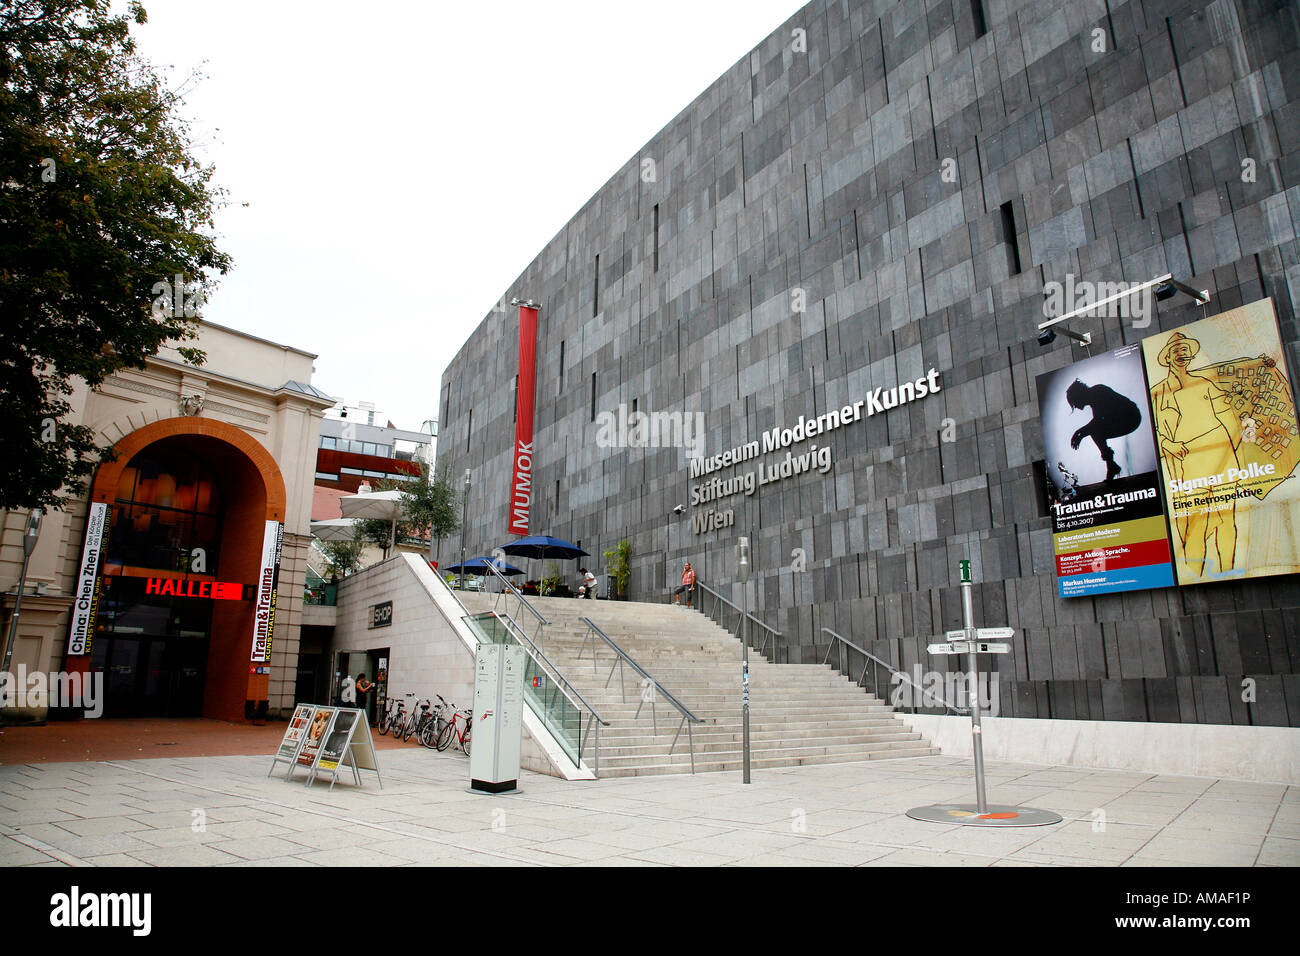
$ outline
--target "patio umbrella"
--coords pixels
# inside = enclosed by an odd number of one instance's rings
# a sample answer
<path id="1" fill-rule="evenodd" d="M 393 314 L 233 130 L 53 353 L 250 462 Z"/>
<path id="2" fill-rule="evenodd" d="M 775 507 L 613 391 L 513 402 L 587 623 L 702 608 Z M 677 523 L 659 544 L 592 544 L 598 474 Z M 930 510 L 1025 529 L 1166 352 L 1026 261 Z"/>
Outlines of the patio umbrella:
<path id="1" fill-rule="evenodd" d="M 510 555 L 531 558 L 541 558 L 569 559 L 590 555 L 588 552 L 565 540 L 549 536 L 532 536 L 517 540 L 501 548 L 503 552 Z"/>
<path id="2" fill-rule="evenodd" d="M 484 575 L 491 574 L 488 565 L 494 560 L 489 557 L 477 557 L 464 562 L 464 573 L 472 575 Z M 525 573 L 520 569 L 502 561 L 498 566 L 498 570 L 504 575 L 510 576 Z M 460 573 L 462 566 L 458 564 L 442 569 L 449 573 Z"/>
<path id="3" fill-rule="evenodd" d="M 539 535 L 519 539 L 501 548 L 504 553 L 514 556 L 541 559 L 551 558 L 560 560 L 576 558 L 582 556 L 589 556 L 588 552 L 565 540 L 550 536 Z"/>
<path id="4" fill-rule="evenodd" d="M 355 520 L 348 518 L 337 518 L 315 521 L 311 521 L 310 530 L 313 535 L 322 541 L 348 541 L 355 540 Z"/>
<path id="5" fill-rule="evenodd" d="M 402 515 L 402 492 L 396 489 L 387 491 L 364 493 L 345 496 L 339 499 L 340 508 L 344 518 L 361 519 L 378 519 L 390 521 L 390 532 L 389 551 L 393 549 L 396 522 Z"/>

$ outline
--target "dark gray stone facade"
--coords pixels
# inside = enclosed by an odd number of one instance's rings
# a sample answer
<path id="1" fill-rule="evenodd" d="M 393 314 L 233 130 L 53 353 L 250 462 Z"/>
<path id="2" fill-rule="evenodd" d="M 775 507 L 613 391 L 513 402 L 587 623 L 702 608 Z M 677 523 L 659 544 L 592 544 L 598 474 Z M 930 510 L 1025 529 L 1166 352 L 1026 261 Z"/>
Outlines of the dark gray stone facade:
<path id="1" fill-rule="evenodd" d="M 977 621 L 1015 627 L 1014 654 L 997 660 L 1003 716 L 1300 726 L 1300 587 L 1295 576 L 1063 600 L 1056 596 L 1051 528 L 1035 477 L 1043 452 L 1034 378 L 1086 355 L 1063 337 L 1047 349 L 1034 342 L 1050 280 L 1144 281 L 1168 271 L 1213 294 L 1209 314 L 1272 296 L 1295 383 L 1300 297 L 1300 18 L 1295 3 L 1245 0 L 926 0 L 844 0 L 808 4 L 694 101 L 605 184 L 504 293 L 540 303 L 532 530 L 580 541 L 595 557 L 626 536 L 633 546 L 632 598 L 661 600 L 687 557 L 705 582 L 737 600 L 731 545 L 746 532 L 757 544 L 749 606 L 784 635 L 778 660 L 821 661 L 827 626 L 904 668 L 933 666 L 924 645 L 961 621 L 957 559 L 973 559 Z M 723 451 L 933 369 L 941 374 L 943 391 L 823 435 L 835 464 L 734 499 L 736 525 L 697 535 L 672 506 L 691 503 L 687 452 L 679 447 L 602 447 L 597 416 L 636 401 L 639 412 L 703 413 L 706 455 Z M 475 476 L 466 545 L 474 555 L 506 542 L 517 367 L 517 311 L 510 308 L 485 317 L 442 376 L 439 455 Z M 1094 316 L 1070 324 L 1094 335 L 1094 353 L 1202 318 L 1202 309 L 1183 296 L 1158 304 L 1150 327 Z M 1242 699 L 1245 677 L 1255 680 L 1254 702 Z"/>

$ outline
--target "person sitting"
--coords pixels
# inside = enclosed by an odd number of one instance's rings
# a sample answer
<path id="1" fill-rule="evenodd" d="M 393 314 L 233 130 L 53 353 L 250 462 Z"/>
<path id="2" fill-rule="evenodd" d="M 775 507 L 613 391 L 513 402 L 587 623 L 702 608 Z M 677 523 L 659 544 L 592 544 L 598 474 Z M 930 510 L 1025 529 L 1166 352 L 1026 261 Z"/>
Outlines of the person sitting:
<path id="1" fill-rule="evenodd" d="M 593 573 L 584 567 L 579 569 L 579 573 L 583 576 L 583 583 L 579 588 L 579 598 L 591 599 L 595 596 L 598 584 L 597 580 Z"/>

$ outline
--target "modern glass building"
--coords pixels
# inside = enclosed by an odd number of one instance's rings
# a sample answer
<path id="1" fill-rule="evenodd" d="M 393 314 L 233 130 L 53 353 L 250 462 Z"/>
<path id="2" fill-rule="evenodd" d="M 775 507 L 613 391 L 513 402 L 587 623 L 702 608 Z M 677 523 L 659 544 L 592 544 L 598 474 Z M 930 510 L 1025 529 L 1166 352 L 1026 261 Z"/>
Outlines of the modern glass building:
<path id="1" fill-rule="evenodd" d="M 972 561 L 976 622 L 1015 628 L 1011 653 L 993 659 L 1004 717 L 1300 726 L 1300 591 L 1295 573 L 1234 573 L 1228 556 L 1210 581 L 1062 594 L 1051 476 L 1071 471 L 1085 485 L 1112 480 L 1105 449 L 1083 445 L 1106 476 L 1093 479 L 1046 449 L 1037 377 L 1248 305 L 1272 310 L 1281 359 L 1268 359 L 1294 382 L 1300 290 L 1300 32 L 1295 4 L 1218 0 L 931 0 L 925 3 L 845 0 L 807 4 L 699 96 L 605 182 L 503 294 L 538 303 L 534 363 L 513 311 L 485 316 L 441 378 L 441 454 L 472 477 L 466 547 L 475 555 L 511 539 L 511 517 L 523 507 L 529 531 L 575 540 L 595 556 L 626 538 L 632 550 L 631 598 L 661 601 L 689 559 L 704 583 L 739 603 L 732 546 L 741 534 L 755 542 L 748 605 L 782 635 L 777 660 L 821 662 L 833 630 L 904 670 L 947 666 L 925 647 L 962 623 L 958 561 Z M 1256 552 L 1295 548 L 1294 505 Z M 1167 276 L 1211 297 L 1205 306 L 1156 278 Z M 1294 413 L 1277 421 L 1278 453 L 1294 434 Z M 1133 287 L 1143 297 L 1087 306 Z M 1069 315 L 1048 343 L 1039 325 Z M 1084 426 L 1089 413 L 1068 406 L 1065 419 Z M 1178 519 L 1155 523 L 1178 544 Z M 1158 350 L 1149 369 L 1177 362 Z"/>

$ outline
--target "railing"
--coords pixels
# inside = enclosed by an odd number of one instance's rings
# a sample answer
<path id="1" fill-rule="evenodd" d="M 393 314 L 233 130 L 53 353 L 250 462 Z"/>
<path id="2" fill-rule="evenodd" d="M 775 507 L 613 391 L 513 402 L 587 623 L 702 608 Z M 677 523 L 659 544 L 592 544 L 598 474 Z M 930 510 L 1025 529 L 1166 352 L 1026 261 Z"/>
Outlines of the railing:
<path id="1" fill-rule="evenodd" d="M 512 641 L 523 648 L 529 659 L 524 676 L 525 698 L 533 712 L 542 720 L 576 766 L 581 765 L 586 746 L 594 740 L 594 773 L 599 777 L 599 728 L 610 725 L 572 685 L 528 636 L 514 619 L 501 612 L 489 611 L 476 614 L 466 614 L 463 619 L 473 632 L 486 643 L 503 644 Z"/>
<path id="2" fill-rule="evenodd" d="M 739 637 L 739 624 L 744 618 L 750 622 L 748 641 L 753 647 L 753 625 L 764 631 L 764 637 L 755 650 L 762 655 L 770 639 L 772 646 L 772 655 L 770 659 L 774 661 L 777 638 L 783 637 L 782 633 L 770 627 L 747 611 L 743 612 L 739 607 L 722 596 L 716 591 L 697 581 L 695 586 L 698 590 L 712 599 L 713 612 L 706 609 L 704 600 L 699 601 L 700 610 L 727 630 L 733 630 L 726 622 L 729 611 L 736 614 L 736 632 Z"/>
<path id="3" fill-rule="evenodd" d="M 843 637 L 829 628 L 824 627 L 820 630 L 834 639 L 830 644 L 823 665 L 827 664 L 832 650 L 839 648 L 838 670 L 847 674 L 847 661 L 845 647 L 857 652 L 865 658 L 863 669 L 857 680 L 857 685 L 862 686 L 868 668 L 872 669 L 872 692 L 880 699 L 885 699 L 879 692 L 879 670 L 883 668 L 890 673 L 890 683 L 897 679 L 907 684 L 916 690 L 919 702 L 928 696 L 945 710 L 961 716 L 970 716 L 970 711 L 952 704 L 941 696 L 918 686 L 906 674 Z M 914 711 L 926 705 L 919 703 L 911 706 Z M 897 709 L 906 709 L 900 705 Z"/>
<path id="4" fill-rule="evenodd" d="M 497 595 L 493 606 L 494 610 L 499 608 L 515 621 L 519 618 L 521 608 L 526 609 L 536 629 L 535 633 L 529 636 L 531 641 L 544 651 L 545 647 L 545 627 L 550 623 L 501 572 L 491 560 L 485 563 L 491 574 L 495 576 L 503 586 Z M 513 616 L 509 612 L 509 600 L 512 595 L 517 601 Z"/>
<path id="5" fill-rule="evenodd" d="M 336 606 L 338 585 L 322 585 L 305 589 L 304 604 L 314 606 Z"/>
<path id="6" fill-rule="evenodd" d="M 588 633 L 576 656 L 581 659 L 589 641 L 594 637 L 600 638 L 614 653 L 615 657 L 604 685 L 607 689 L 615 669 L 619 671 L 622 700 L 626 704 L 626 693 L 623 668 L 625 662 L 643 679 L 643 689 L 640 702 L 633 720 L 637 720 L 648 698 L 652 708 L 652 724 L 655 736 L 658 736 L 655 698 L 661 694 L 682 716 L 668 752 L 671 757 L 683 728 L 687 730 L 692 774 L 695 770 L 691 723 L 704 723 L 703 719 L 695 715 L 662 686 L 632 658 L 588 618 L 582 617 L 582 622 L 588 626 Z M 596 643 L 592 642 L 592 656 L 593 671 L 598 670 Z"/>

